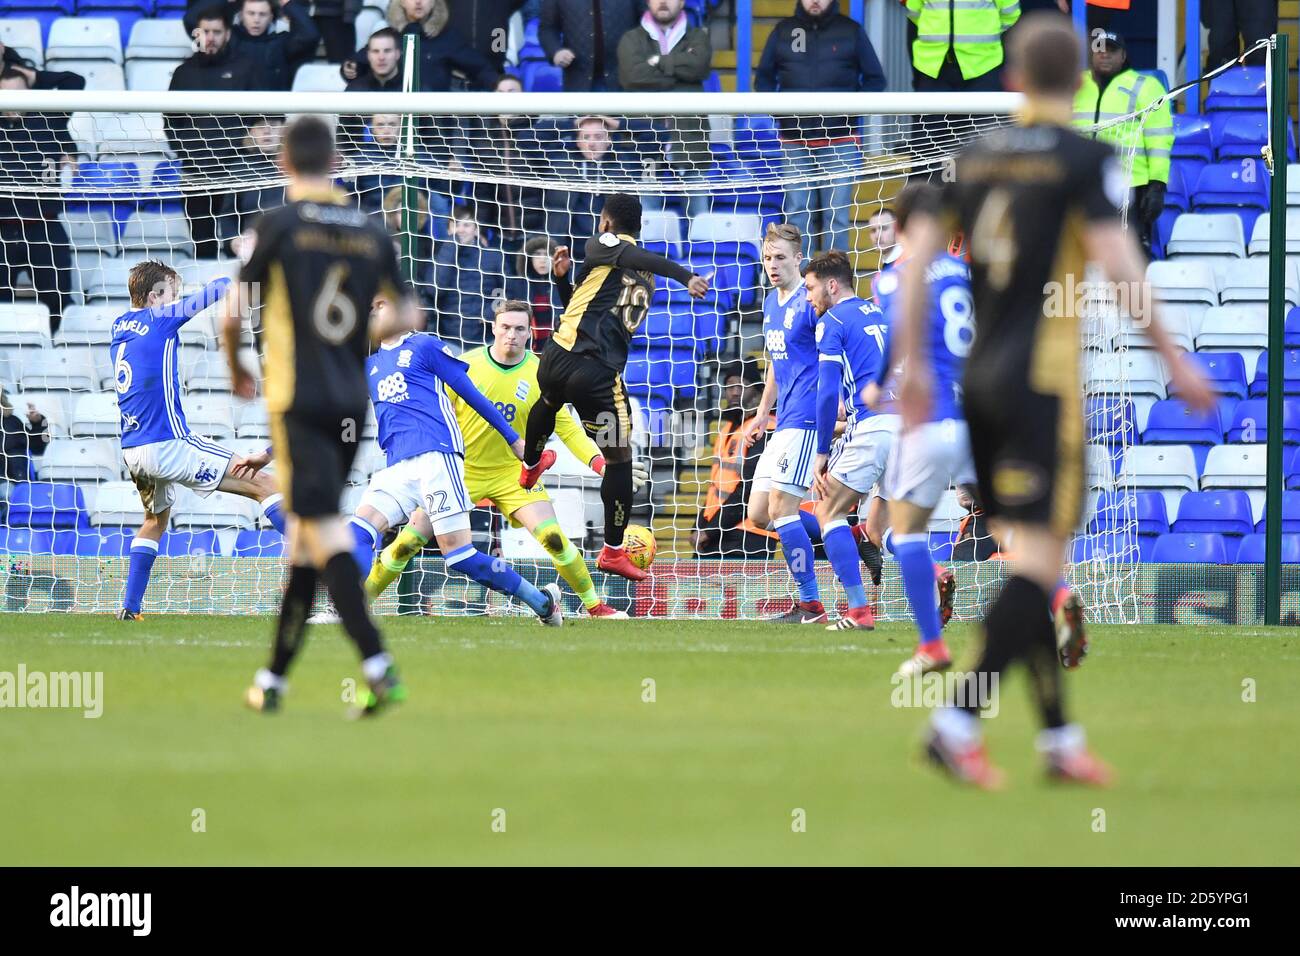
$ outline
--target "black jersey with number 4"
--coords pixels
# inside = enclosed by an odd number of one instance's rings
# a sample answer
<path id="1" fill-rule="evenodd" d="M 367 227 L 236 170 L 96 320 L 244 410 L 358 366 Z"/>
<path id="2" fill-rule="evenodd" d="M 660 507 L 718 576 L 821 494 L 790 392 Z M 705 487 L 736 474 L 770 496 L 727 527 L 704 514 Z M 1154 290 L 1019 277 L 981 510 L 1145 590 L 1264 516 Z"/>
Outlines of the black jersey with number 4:
<path id="1" fill-rule="evenodd" d="M 965 150 L 957 160 L 954 179 L 944 185 L 944 205 L 968 240 L 971 256 L 976 336 L 966 364 L 966 389 L 990 393 L 1005 388 L 1026 388 L 1042 394 L 1060 394 L 1063 389 L 1076 389 L 1081 346 L 1076 305 L 1085 280 L 1083 230 L 1088 224 L 1117 218 L 1127 192 L 1126 180 L 1109 145 L 1080 136 L 1056 119 L 1040 123 L 1028 112 L 1025 124 L 998 130 Z"/>
<path id="2" fill-rule="evenodd" d="M 557 280 L 565 307 L 551 341 L 574 354 L 589 355 L 609 367 L 621 371 L 625 368 L 631 338 L 645 318 L 654 290 L 656 274 L 671 278 L 685 285 L 693 275 L 690 270 L 638 246 L 631 235 L 602 233 L 588 240 L 579 280 L 575 289 L 564 279 Z"/>
<path id="3" fill-rule="evenodd" d="M 372 298 L 381 291 L 396 302 L 407 292 L 390 235 L 362 212 L 347 205 L 347 195 L 333 189 L 323 192 L 294 191 L 288 204 L 261 217 L 241 252 L 245 260 L 240 273 L 240 283 L 258 283 L 262 303 L 260 341 L 263 349 L 266 403 L 269 412 L 325 414 L 365 408 L 369 396 L 363 366 L 369 350 L 368 329 Z"/>

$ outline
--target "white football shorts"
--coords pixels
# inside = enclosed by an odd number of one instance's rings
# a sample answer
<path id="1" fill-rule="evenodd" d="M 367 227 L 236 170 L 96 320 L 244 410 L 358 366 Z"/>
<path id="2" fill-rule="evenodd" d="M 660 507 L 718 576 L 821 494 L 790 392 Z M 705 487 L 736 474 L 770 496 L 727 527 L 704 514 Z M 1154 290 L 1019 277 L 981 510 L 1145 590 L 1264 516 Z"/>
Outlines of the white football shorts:
<path id="1" fill-rule="evenodd" d="M 927 509 L 933 509 L 951 485 L 975 483 L 975 473 L 967 424 L 964 420 L 947 419 L 927 423 L 898 437 L 888 462 L 885 481 L 886 498 L 905 502 Z"/>
<path id="2" fill-rule="evenodd" d="M 391 528 L 403 524 L 418 508 L 424 510 L 437 534 L 469 529 L 469 513 L 473 507 L 465 483 L 461 455 L 436 451 L 409 458 L 376 472 L 371 479 L 359 505 L 372 507 L 384 515 Z"/>
<path id="3" fill-rule="evenodd" d="M 870 493 L 884 475 L 889 453 L 899 426 L 899 417 L 895 415 L 876 415 L 851 423 L 831 451 L 827 472 L 842 484 L 862 495 Z"/>
<path id="4" fill-rule="evenodd" d="M 176 486 L 187 487 L 204 499 L 217 490 L 229 467 L 233 452 L 197 435 L 190 434 L 182 438 L 165 440 L 123 449 L 123 459 L 149 514 L 159 514 L 173 506 L 177 496 Z"/>
<path id="5" fill-rule="evenodd" d="M 772 487 L 797 497 L 804 496 L 813 483 L 813 466 L 816 453 L 816 429 L 784 428 L 777 430 L 770 435 L 755 470 L 751 493 L 767 493 Z"/>

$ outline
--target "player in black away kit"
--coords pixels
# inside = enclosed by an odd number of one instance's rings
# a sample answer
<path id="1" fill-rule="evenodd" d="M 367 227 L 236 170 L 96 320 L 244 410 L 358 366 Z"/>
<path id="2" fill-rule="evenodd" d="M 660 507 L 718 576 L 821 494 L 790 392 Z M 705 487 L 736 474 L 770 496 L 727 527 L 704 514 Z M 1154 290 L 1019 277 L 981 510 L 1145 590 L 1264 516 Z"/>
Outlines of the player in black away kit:
<path id="1" fill-rule="evenodd" d="M 630 340 L 645 318 L 654 290 L 655 275 L 677 280 L 696 298 L 702 298 L 710 289 L 707 279 L 637 245 L 642 213 L 639 199 L 628 194 L 609 195 L 601 212 L 597 235 L 588 240 L 577 287 L 570 283 L 571 260 L 566 246 L 556 250 L 552 275 L 565 306 L 559 325 L 544 350 L 537 373 L 543 399 L 535 406 L 527 424 L 525 461 L 519 484 L 529 489 L 557 457 L 545 447 L 554 429 L 556 413 L 568 402 L 574 405 L 583 424 L 606 459 L 601 490 L 605 511 L 605 544 L 597 560 L 598 569 L 634 580 L 643 580 L 647 574 L 633 565 L 621 548 L 632 505 L 633 485 L 630 408 L 622 378 L 627 360 Z"/>
<path id="2" fill-rule="evenodd" d="M 996 788 L 1002 777 L 985 756 L 977 717 L 987 692 L 996 692 L 998 675 L 1018 660 L 1027 665 L 1043 730 L 1036 743 L 1053 778 L 1105 786 L 1112 774 L 1086 747 L 1081 726 L 1066 722 L 1060 689 L 1061 672 L 1050 601 L 1065 561 L 1067 544 L 1082 515 L 1086 434 L 1082 408 L 1081 345 L 1074 290 L 1084 281 L 1084 263 L 1096 263 L 1110 282 L 1130 291 L 1143 289 L 1145 263 L 1135 237 L 1124 230 L 1119 209 L 1129 192 L 1126 179 L 1109 145 L 1079 136 L 1070 129 L 1073 95 L 1079 81 L 1079 40 L 1067 17 L 1047 12 L 1030 15 L 1010 38 L 1006 74 L 1009 88 L 1024 90 L 1027 98 L 1015 126 L 992 133 L 959 155 L 953 180 L 944 185 L 942 212 L 924 217 L 909 228 L 915 263 L 903 273 L 902 320 L 894 345 L 906 367 L 900 393 L 904 430 L 926 420 L 932 384 L 922 339 L 924 272 L 955 229 L 963 231 L 970 245 L 976 331 L 965 370 L 964 403 L 982 503 L 998 537 L 1015 553 L 1011 575 L 984 617 L 985 642 L 976 666 L 958 686 L 954 701 L 934 713 L 927 755 L 961 781 Z M 1209 409 L 1214 399 L 1204 381 L 1164 332 L 1146 295 L 1126 295 L 1134 321 L 1142 326 L 1169 369 L 1174 389 L 1194 408 Z"/>
<path id="3" fill-rule="evenodd" d="M 339 515 L 341 494 L 355 454 L 369 399 L 364 365 L 372 336 L 377 340 L 417 326 L 418 315 L 387 232 L 357 209 L 331 183 L 334 155 L 333 133 L 318 117 L 300 118 L 286 130 L 280 163 L 291 179 L 284 206 L 263 216 L 243 245 L 239 288 L 228 297 L 222 330 L 237 396 L 254 398 L 254 378 L 238 361 L 239 336 L 251 289 L 258 286 L 262 302 L 260 344 L 264 353 L 265 394 L 279 481 L 290 518 L 288 528 L 290 567 L 269 667 L 258 670 L 245 702 L 261 712 L 277 710 L 285 689 L 285 674 L 301 643 L 319 578 L 325 585 L 346 631 L 358 648 L 370 690 L 355 713 L 368 714 L 406 695 L 367 608 L 358 567 L 352 555 L 353 539 Z M 371 302 L 378 293 L 404 305 L 372 322 Z M 268 462 L 265 454 L 248 458 L 254 470 Z"/>

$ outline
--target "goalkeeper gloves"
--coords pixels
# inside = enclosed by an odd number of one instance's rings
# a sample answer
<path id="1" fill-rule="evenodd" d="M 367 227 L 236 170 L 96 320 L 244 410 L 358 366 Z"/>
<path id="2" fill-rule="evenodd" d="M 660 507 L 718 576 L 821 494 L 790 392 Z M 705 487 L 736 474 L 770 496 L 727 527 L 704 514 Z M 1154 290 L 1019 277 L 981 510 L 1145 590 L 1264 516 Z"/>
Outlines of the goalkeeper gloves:
<path id="1" fill-rule="evenodd" d="M 643 462 L 633 459 L 632 466 L 633 491 L 637 492 L 648 483 L 650 479 L 649 470 Z M 590 462 L 589 467 L 598 475 L 603 476 L 606 465 L 606 460 L 603 455 L 598 455 Z"/>

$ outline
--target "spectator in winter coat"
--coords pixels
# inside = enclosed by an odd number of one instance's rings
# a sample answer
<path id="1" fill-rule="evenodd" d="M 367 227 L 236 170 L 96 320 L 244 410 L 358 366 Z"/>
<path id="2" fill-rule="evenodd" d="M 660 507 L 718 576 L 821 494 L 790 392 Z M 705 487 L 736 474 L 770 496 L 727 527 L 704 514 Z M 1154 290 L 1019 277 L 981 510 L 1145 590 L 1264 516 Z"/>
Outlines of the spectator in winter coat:
<path id="1" fill-rule="evenodd" d="M 534 352 L 540 354 L 547 341 L 553 334 L 556 321 L 563 308 L 558 295 L 558 287 L 551 277 L 552 257 L 557 243 L 548 236 L 534 236 L 523 245 L 522 275 L 511 277 L 507 283 L 506 298 L 527 301 L 532 309 L 531 347 Z"/>
<path id="2" fill-rule="evenodd" d="M 32 403 L 28 402 L 25 411 L 25 421 L 16 413 L 9 396 L 0 388 L 0 491 L 7 481 L 27 481 L 31 472 L 30 457 L 42 455 L 49 443 L 48 420 Z"/>
<path id="3" fill-rule="evenodd" d="M 504 71 L 510 17 L 524 6 L 524 0 L 448 0 L 450 18 L 449 25 L 468 41 L 473 48 L 487 59 L 498 73 Z"/>
<path id="4" fill-rule="evenodd" d="M 242 0 L 239 9 L 239 22 L 232 27 L 232 41 L 237 55 L 248 57 L 259 64 L 266 90 L 290 90 L 299 65 L 313 57 L 320 40 L 319 31 L 308 14 L 308 0 Z M 275 32 L 277 15 L 283 15 L 289 26 L 287 31 Z"/>
<path id="5" fill-rule="evenodd" d="M 549 61 L 563 69 L 563 86 L 565 91 L 613 91 L 620 90 L 617 47 L 622 37 L 638 23 L 644 10 L 642 0 L 543 0 L 539 19 L 538 38 Z"/>
<path id="6" fill-rule="evenodd" d="M 451 240 L 440 243 L 435 259 L 434 280 L 439 337 L 463 349 L 485 345 L 487 322 L 492 316 L 491 308 L 493 301 L 503 296 L 505 283 L 503 256 L 501 252 L 485 245 L 472 209 L 461 205 L 453 211 Z"/>
<path id="7" fill-rule="evenodd" d="M 368 71 L 347 82 L 345 92 L 401 92 L 403 84 L 401 48 L 402 44 L 401 35 L 390 26 L 374 31 L 364 48 Z M 338 141 L 342 151 L 347 153 L 361 148 L 364 142 L 365 117 L 354 115 L 340 115 Z"/>
<path id="8" fill-rule="evenodd" d="M 793 15 L 778 22 L 767 40 L 756 74 L 755 89 L 762 91 L 882 91 L 885 86 L 885 75 L 862 26 L 839 12 L 838 0 L 798 0 Z M 788 221 L 800 229 L 806 241 L 805 255 L 816 249 L 850 249 L 853 194 L 853 170 L 862 162 L 857 141 L 857 118 L 841 115 L 779 117 L 778 126 L 788 174 L 799 177 L 840 175 L 829 187 L 786 189 L 784 210 Z M 814 211 L 824 213 L 820 230 L 813 225 Z"/>

